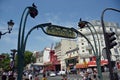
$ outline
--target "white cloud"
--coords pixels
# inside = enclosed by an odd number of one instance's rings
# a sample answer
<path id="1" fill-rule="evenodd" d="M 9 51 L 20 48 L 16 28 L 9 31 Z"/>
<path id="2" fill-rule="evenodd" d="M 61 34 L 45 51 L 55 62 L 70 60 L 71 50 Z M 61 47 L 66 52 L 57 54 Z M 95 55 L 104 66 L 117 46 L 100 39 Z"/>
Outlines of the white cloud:
<path id="1" fill-rule="evenodd" d="M 67 21 L 63 21 L 61 18 L 61 14 L 59 13 L 56 14 L 52 13 L 46 13 L 45 15 L 47 19 L 47 21 L 53 23 L 51 24 L 59 25 L 67 27 L 72 27 L 77 26 L 76 22 L 71 22 L 71 20 Z"/>

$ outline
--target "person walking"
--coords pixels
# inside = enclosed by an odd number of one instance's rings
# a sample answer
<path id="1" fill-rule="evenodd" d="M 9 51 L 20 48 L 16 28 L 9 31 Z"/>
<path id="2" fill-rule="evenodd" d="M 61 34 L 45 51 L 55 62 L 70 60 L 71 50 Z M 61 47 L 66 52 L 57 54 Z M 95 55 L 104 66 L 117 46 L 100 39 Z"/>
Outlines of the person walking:
<path id="1" fill-rule="evenodd" d="M 38 74 L 37 76 L 36 74 L 34 80 L 39 80 Z"/>
<path id="2" fill-rule="evenodd" d="M 67 77 L 67 75 L 63 75 L 63 76 L 62 80 L 68 80 Z"/>
<path id="3" fill-rule="evenodd" d="M 46 74 L 44 72 L 42 80 L 47 80 Z"/>
<path id="4" fill-rule="evenodd" d="M 90 77 L 88 72 L 85 72 L 84 76 L 82 80 L 92 80 L 91 77 Z"/>
<path id="5" fill-rule="evenodd" d="M 15 77 L 13 75 L 9 75 L 8 80 L 15 80 Z"/>
<path id="6" fill-rule="evenodd" d="M 0 80 L 6 80 L 7 78 L 5 71 L 2 76 L 2 79 Z"/>
<path id="7" fill-rule="evenodd" d="M 29 80 L 33 80 L 31 79 L 33 78 L 31 72 L 28 76 Z"/>

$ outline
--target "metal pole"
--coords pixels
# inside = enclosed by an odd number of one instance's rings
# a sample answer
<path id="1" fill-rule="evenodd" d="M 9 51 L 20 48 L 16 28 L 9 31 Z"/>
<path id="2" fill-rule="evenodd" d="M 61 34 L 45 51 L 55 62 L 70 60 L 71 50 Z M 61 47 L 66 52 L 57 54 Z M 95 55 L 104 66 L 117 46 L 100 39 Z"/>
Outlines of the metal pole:
<path id="1" fill-rule="evenodd" d="M 17 80 L 22 80 L 23 68 L 23 58 L 24 58 L 21 47 L 22 47 L 21 44 L 22 46 L 21 41 L 21 35 L 22 23 L 24 16 L 25 12 L 27 9 L 27 7 L 26 7 L 23 12 L 20 23 L 18 35 L 18 50 L 17 48 L 18 54 L 18 59 L 17 64 L 18 62 L 17 67 L 18 73 Z"/>
<path id="2" fill-rule="evenodd" d="M 96 30 L 94 27 L 90 22 L 87 22 L 87 21 L 83 21 L 80 19 L 79 25 L 78 25 L 79 27 L 84 28 L 84 27 L 88 27 L 88 29 L 91 31 L 91 34 L 92 34 L 93 40 L 94 41 L 95 49 L 97 51 L 94 54 L 96 56 L 96 64 L 97 64 L 98 76 L 100 78 L 100 80 L 103 80 L 103 77 L 102 78 L 101 63 L 100 62 L 101 61 L 101 56 L 100 55 L 101 55 L 101 51 L 100 51 L 100 42 L 99 41 L 98 35 Z M 93 32 L 89 25 L 91 25 L 91 27 L 93 27 L 94 31 L 95 31 L 98 41 L 98 45 L 99 45 L 99 53 L 98 53 L 97 44 L 96 43 L 95 37 Z M 88 25 L 88 24 L 90 24 Z"/>
<path id="3" fill-rule="evenodd" d="M 120 10 L 118 10 L 111 8 L 105 8 L 107 9 L 103 10 L 101 17 L 101 22 L 103 30 L 104 37 L 105 41 L 106 47 L 107 58 L 109 63 L 108 64 L 109 70 L 110 80 L 114 80 L 113 71 L 112 65 L 111 62 L 111 52 L 109 48 L 108 47 L 109 44 L 107 40 L 106 29 L 104 24 L 104 20 L 103 19 L 105 11 L 109 10 L 113 10 L 119 12 L 120 12 Z"/>
<path id="4" fill-rule="evenodd" d="M 48 26 L 52 25 L 50 24 L 52 23 L 46 23 L 42 24 L 39 24 L 30 29 L 25 38 L 24 45 L 23 46 L 25 50 L 26 44 L 28 37 L 33 30 L 36 29 L 40 28 L 44 31 L 42 32 L 45 32 L 43 28 L 43 27 Z"/>
<path id="5" fill-rule="evenodd" d="M 18 68 L 17 66 L 18 70 L 18 75 L 17 80 L 22 80 L 22 76 L 24 68 L 24 56 L 25 48 L 27 40 L 27 39 L 29 35 L 32 31 L 33 30 L 37 28 L 41 28 L 45 26 L 51 25 L 51 23 L 41 24 L 37 25 L 31 29 L 30 30 L 25 37 L 25 29 L 26 25 L 25 27 L 27 19 L 27 18 L 30 13 L 30 15 L 33 19 L 36 15 L 37 17 L 38 12 L 34 4 L 33 5 L 32 7 L 26 7 L 24 11 L 23 12 L 20 23 L 19 31 L 18 36 L 18 51 L 17 49 L 18 53 Z M 27 9 L 28 8 L 29 9 L 26 14 L 23 25 L 23 26 L 22 28 L 22 24 L 25 12 Z"/>
<path id="6" fill-rule="evenodd" d="M 100 80 L 104 80 L 103 79 L 101 68 L 101 62 L 100 64 L 101 60 L 101 55 L 100 57 L 101 53 L 100 48 L 100 44 L 97 32 L 93 25 L 89 22 L 86 23 L 88 23 L 92 26 L 96 34 L 98 40 L 99 50 L 99 54 L 98 51 L 97 46 L 94 35 L 91 28 L 90 27 L 89 25 L 88 27 L 90 30 L 92 34 L 94 41 L 96 52 L 96 56 L 95 54 L 96 58 L 96 61 L 98 73 L 98 76 Z"/>
<path id="7" fill-rule="evenodd" d="M 17 69 L 18 67 L 18 75 L 17 80 L 22 80 L 22 76 L 24 67 L 24 53 L 25 51 L 24 42 L 25 28 L 26 23 L 28 15 L 30 14 L 31 17 L 34 18 L 37 16 L 38 12 L 35 5 L 34 4 L 33 2 L 32 6 L 28 7 L 25 8 L 22 15 L 19 28 L 18 37 L 18 50 L 17 48 L 18 54 L 18 62 L 17 67 L 18 65 Z M 24 19 L 24 15 L 27 9 L 28 9 L 28 10 L 26 14 L 25 19 Z M 23 21 L 24 20 L 24 24 L 23 22 L 22 24 Z M 21 25 L 23 24 L 23 26 Z"/>

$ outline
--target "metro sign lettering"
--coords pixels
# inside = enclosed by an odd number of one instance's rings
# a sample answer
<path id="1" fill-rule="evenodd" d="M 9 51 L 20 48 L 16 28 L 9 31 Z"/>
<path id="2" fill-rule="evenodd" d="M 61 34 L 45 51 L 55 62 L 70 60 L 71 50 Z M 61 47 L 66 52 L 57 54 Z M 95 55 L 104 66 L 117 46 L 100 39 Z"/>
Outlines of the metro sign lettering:
<path id="1" fill-rule="evenodd" d="M 71 28 L 68 28 L 60 26 L 55 25 L 51 25 L 46 28 L 46 32 L 49 36 L 50 35 L 61 37 L 68 38 L 73 38 L 73 39 L 77 37 L 76 31 L 75 33 Z"/>

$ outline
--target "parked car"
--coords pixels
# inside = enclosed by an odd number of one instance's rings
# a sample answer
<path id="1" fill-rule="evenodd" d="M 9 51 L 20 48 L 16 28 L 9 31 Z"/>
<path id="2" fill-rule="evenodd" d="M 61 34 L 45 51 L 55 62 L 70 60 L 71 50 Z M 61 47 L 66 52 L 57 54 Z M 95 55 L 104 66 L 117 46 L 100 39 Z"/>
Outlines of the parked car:
<path id="1" fill-rule="evenodd" d="M 66 73 L 66 71 L 60 71 L 56 74 L 59 75 L 65 75 Z"/>
<path id="2" fill-rule="evenodd" d="M 50 71 L 49 76 L 54 77 L 57 75 L 53 72 L 51 72 Z"/>

